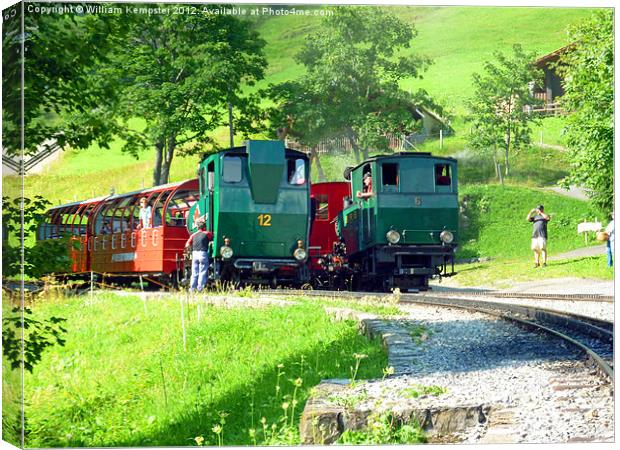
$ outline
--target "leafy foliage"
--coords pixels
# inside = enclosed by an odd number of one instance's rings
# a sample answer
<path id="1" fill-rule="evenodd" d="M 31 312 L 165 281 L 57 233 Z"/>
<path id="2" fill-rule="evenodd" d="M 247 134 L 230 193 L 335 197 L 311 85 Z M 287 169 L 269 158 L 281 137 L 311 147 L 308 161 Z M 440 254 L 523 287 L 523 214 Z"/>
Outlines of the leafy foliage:
<path id="1" fill-rule="evenodd" d="M 38 146 L 51 139 L 55 140 L 61 147 L 85 148 L 95 141 L 103 148 L 107 148 L 111 135 L 122 132 L 113 119 L 116 93 L 114 86 L 99 77 L 93 68 L 107 59 L 108 51 L 122 42 L 123 22 L 116 20 L 114 15 L 34 14 L 25 13 L 23 34 L 20 28 L 20 7 L 16 5 L 4 11 L 10 17 L 3 26 L 3 146 L 9 154 L 18 154 L 22 147 L 21 127 L 22 111 L 24 123 L 24 150 L 26 154 L 36 154 Z M 23 67 L 24 83 L 22 90 L 22 63 Z M 21 49 L 22 39 L 25 54 Z"/>
<path id="2" fill-rule="evenodd" d="M 562 56 L 558 69 L 564 76 L 565 95 L 562 99 L 562 104 L 570 113 L 565 133 L 572 168 L 569 175 L 564 181 L 564 185 L 575 184 L 583 186 L 590 191 L 591 199 L 599 206 L 607 210 L 613 209 L 614 151 L 614 48 L 613 10 L 602 10 L 595 13 L 591 19 L 572 29 L 569 34 L 574 42 L 569 51 Z"/>
<path id="3" fill-rule="evenodd" d="M 504 151 L 504 156 L 506 175 L 509 175 L 509 156 L 512 152 L 529 147 L 531 133 L 530 124 L 539 120 L 527 109 L 537 103 L 531 88 L 532 84 L 540 83 L 541 72 L 533 66 L 535 54 L 525 52 L 519 44 L 514 44 L 512 56 L 506 56 L 499 52 L 494 53 L 496 61 L 487 61 L 484 65 L 485 75 L 473 74 L 474 93 L 467 103 L 470 113 L 468 120 L 473 124 L 473 131 L 468 137 L 469 145 L 480 152 L 487 153 L 501 147 Z"/>
<path id="4" fill-rule="evenodd" d="M 141 117 L 147 121 L 146 130 L 128 140 L 123 149 L 133 154 L 146 147 L 156 148 L 156 162 L 152 180 L 155 185 L 168 182 L 170 165 L 177 148 L 193 143 L 190 153 L 204 151 L 206 144 L 217 145 L 207 134 L 228 122 L 227 105 L 231 103 L 235 111 L 237 131 L 245 132 L 252 126 L 245 116 L 256 114 L 257 105 L 254 98 L 242 96 L 242 84 L 252 85 L 263 77 L 266 61 L 263 55 L 264 41 L 250 28 L 250 24 L 228 15 L 199 13 L 195 14 L 132 16 L 129 20 L 126 44 L 118 47 L 111 56 L 112 63 L 101 70 L 118 81 L 124 118 Z"/>
<path id="5" fill-rule="evenodd" d="M 65 341 L 62 337 L 67 331 L 61 324 L 67 320 L 56 316 L 45 320 L 37 320 L 32 317 L 32 311 L 28 308 L 23 308 L 23 318 L 21 308 L 17 307 L 12 310 L 13 315 L 3 318 L 2 323 L 3 327 L 2 340 L 3 354 L 11 364 L 13 370 L 22 367 L 32 373 L 35 364 L 39 362 L 45 349 L 56 344 L 64 347 Z M 23 330 L 23 360 L 22 357 L 22 328 Z"/>
<path id="6" fill-rule="evenodd" d="M 325 17 L 317 31 L 307 37 L 304 47 L 295 59 L 306 68 L 307 73 L 296 80 L 271 87 L 270 93 L 278 106 L 270 111 L 272 122 L 290 128 L 290 134 L 311 146 L 323 138 L 335 135 L 344 135 L 350 140 L 358 161 L 361 150 L 366 158 L 369 148 L 387 149 L 386 133 L 412 131 L 415 127 L 414 113 L 416 106 L 429 106 L 437 108 L 425 91 L 419 90 L 413 94 L 408 94 L 400 88 L 399 83 L 406 78 L 418 78 L 430 63 L 428 58 L 414 55 L 402 56 L 401 51 L 409 48 L 417 33 L 415 28 L 381 8 L 355 7 L 334 7 L 334 15 Z"/>
<path id="7" fill-rule="evenodd" d="M 69 237 L 58 239 L 39 241 L 29 248 L 24 245 L 29 236 L 36 232 L 38 226 L 43 221 L 45 208 L 51 203 L 44 198 L 37 195 L 33 200 L 26 198 L 16 198 L 11 201 L 8 197 L 3 197 L 2 220 L 3 224 L 2 251 L 2 274 L 6 277 L 21 275 L 23 267 L 23 275 L 36 278 L 48 273 L 65 271 L 69 267 L 70 261 L 67 251 L 69 247 Z M 23 253 L 23 266 L 22 264 L 22 251 Z"/>

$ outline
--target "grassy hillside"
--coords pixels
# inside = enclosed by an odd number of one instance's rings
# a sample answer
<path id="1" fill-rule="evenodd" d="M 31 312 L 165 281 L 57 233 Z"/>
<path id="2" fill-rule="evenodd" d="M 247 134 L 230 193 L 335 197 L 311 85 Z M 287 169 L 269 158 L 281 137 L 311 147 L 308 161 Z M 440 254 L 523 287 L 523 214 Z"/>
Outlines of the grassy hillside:
<path id="1" fill-rule="evenodd" d="M 472 93 L 471 78 L 473 73 L 482 71 L 484 61 L 492 58 L 495 51 L 508 52 L 514 43 L 521 43 L 526 50 L 532 51 L 541 56 L 568 44 L 566 30 L 571 25 L 589 16 L 593 10 L 577 8 L 533 8 L 515 7 L 511 8 L 483 7 L 420 7 L 418 8 L 395 8 L 401 17 L 416 25 L 419 33 L 412 46 L 413 51 L 428 55 L 434 59 L 434 63 L 425 75 L 423 81 L 411 81 L 404 83 L 405 87 L 415 86 L 424 88 L 430 93 L 461 112 L 464 100 Z"/>
<path id="2" fill-rule="evenodd" d="M 408 52 L 424 53 L 434 59 L 434 63 L 422 80 L 407 80 L 403 82 L 404 89 L 422 87 L 459 114 L 463 113 L 463 100 L 471 94 L 471 74 L 481 70 L 484 60 L 491 58 L 494 51 L 508 51 L 514 42 L 520 42 L 528 49 L 543 55 L 566 44 L 566 28 L 588 16 L 592 10 L 576 8 L 497 8 L 465 7 L 388 7 L 390 11 L 416 26 L 418 34 Z M 149 164 L 155 159 L 151 151 L 141 155 L 139 161 L 120 152 L 121 142 L 112 142 L 110 151 L 94 146 L 87 151 L 69 152 L 51 170 L 55 175 L 65 177 L 78 177 L 92 173 L 99 173 L 98 180 L 106 180 L 101 187 L 88 183 L 100 193 L 107 193 L 112 186 L 118 191 L 125 188 L 136 189 L 141 187 L 143 177 L 147 187 L 150 183 Z M 294 55 L 300 50 L 306 36 L 312 32 L 320 19 L 316 17 L 287 16 L 283 17 L 267 17 L 257 23 L 258 30 L 267 43 L 265 51 L 269 62 L 266 79 L 259 83 L 260 87 L 298 77 L 303 73 L 302 67 L 294 62 Z M 173 162 L 172 179 L 177 180 L 194 176 L 196 157 L 177 159 Z M 558 124 L 546 120 L 544 126 L 546 143 L 558 144 Z M 73 184 L 77 189 L 63 189 L 62 201 L 72 201 L 76 193 L 81 198 L 80 184 Z M 455 152 L 462 150 L 462 136 L 455 136 L 452 148 Z M 455 120 L 455 126 L 460 135 L 468 127 L 460 120 Z M 224 143 L 227 135 L 225 129 L 216 133 Z M 136 118 L 134 125 L 140 129 L 144 124 Z M 123 173 L 120 180 L 115 177 L 114 170 Z M 64 184 L 62 180 L 54 180 L 54 184 Z M 536 130 L 534 138 L 538 138 L 540 130 Z M 30 184 L 34 186 L 38 184 L 34 179 Z"/>
<path id="3" fill-rule="evenodd" d="M 596 218 L 604 221 L 604 213 L 590 206 L 585 202 L 538 189 L 531 189 L 518 186 L 484 185 L 471 185 L 460 188 L 461 201 L 467 220 L 461 220 L 461 225 L 469 224 L 461 230 L 459 256 L 464 258 L 477 257 L 512 258 L 529 256 L 532 227 L 525 219 L 529 211 L 539 204 L 544 204 L 546 213 L 552 218 L 548 225 L 549 238 L 548 243 L 550 253 L 561 253 L 584 245 L 584 237 L 577 234 L 577 224 L 585 220 L 592 221 Z"/>

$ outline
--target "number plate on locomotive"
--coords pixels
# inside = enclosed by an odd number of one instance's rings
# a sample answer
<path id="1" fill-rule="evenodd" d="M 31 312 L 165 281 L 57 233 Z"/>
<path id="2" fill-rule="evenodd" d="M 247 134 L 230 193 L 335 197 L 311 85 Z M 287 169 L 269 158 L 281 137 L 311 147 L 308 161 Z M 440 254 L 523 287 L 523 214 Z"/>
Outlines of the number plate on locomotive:
<path id="1" fill-rule="evenodd" d="M 254 272 L 269 272 L 269 269 L 267 265 L 263 263 L 258 261 L 254 261 L 252 267 Z"/>

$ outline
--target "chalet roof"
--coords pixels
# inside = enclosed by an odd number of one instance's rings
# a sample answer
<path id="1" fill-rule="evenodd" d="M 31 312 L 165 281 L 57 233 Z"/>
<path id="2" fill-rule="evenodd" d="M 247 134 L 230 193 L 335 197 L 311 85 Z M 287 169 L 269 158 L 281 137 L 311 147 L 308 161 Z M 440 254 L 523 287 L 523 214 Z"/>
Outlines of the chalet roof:
<path id="1" fill-rule="evenodd" d="M 575 45 L 574 41 L 573 43 L 569 44 L 546 55 L 540 57 L 535 61 L 535 65 L 539 68 L 543 68 L 548 64 L 557 61 L 560 57 L 562 55 L 573 48 Z"/>

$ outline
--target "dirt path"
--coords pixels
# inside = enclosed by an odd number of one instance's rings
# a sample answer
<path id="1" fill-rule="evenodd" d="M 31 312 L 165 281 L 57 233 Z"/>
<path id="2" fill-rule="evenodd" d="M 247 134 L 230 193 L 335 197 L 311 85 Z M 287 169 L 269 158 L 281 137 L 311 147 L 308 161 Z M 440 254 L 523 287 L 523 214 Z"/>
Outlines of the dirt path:
<path id="1" fill-rule="evenodd" d="M 567 252 L 555 255 L 551 253 L 548 258 L 550 260 L 554 260 L 571 259 L 584 257 L 597 256 L 606 253 L 606 245 L 599 245 L 595 246 L 592 246 L 580 248 Z"/>
<path id="2" fill-rule="evenodd" d="M 561 195 L 576 199 L 585 201 L 588 200 L 586 193 L 583 189 L 573 185 L 571 185 L 568 190 L 560 187 L 552 187 L 546 189 Z"/>

